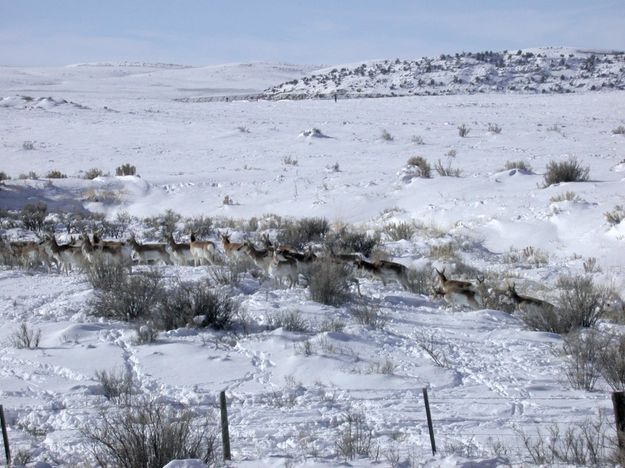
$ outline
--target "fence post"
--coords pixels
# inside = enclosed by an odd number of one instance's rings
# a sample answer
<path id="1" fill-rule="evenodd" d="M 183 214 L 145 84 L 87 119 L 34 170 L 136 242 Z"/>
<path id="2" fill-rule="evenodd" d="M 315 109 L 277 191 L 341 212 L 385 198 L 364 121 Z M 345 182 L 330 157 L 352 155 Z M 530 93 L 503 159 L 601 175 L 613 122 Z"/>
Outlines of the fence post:
<path id="1" fill-rule="evenodd" d="M 220 391 L 220 400 L 221 422 L 222 435 L 223 453 L 224 460 L 231 460 L 230 442 L 228 422 L 226 396 L 225 391 Z"/>
<path id="2" fill-rule="evenodd" d="M 613 404 L 619 449 L 622 451 L 625 451 L 625 392 L 612 392 L 612 400 Z"/>
<path id="3" fill-rule="evenodd" d="M 0 425 L 1 425 L 3 441 L 7 466 L 11 466 L 11 457 L 8 437 L 5 417 L 2 404 L 0 406 Z"/>
<path id="4" fill-rule="evenodd" d="M 423 392 L 424 402 L 426 410 L 427 421 L 431 445 L 433 455 L 437 454 L 436 453 L 436 447 L 434 435 L 433 426 L 431 415 L 427 390 L 427 388 L 423 388 Z"/>

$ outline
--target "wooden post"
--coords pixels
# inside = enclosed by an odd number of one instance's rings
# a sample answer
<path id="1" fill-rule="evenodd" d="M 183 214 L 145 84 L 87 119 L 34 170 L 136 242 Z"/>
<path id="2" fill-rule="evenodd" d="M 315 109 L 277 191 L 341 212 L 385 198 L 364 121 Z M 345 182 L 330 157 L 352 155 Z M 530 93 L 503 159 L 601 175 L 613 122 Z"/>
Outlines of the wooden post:
<path id="1" fill-rule="evenodd" d="M 434 435 L 433 426 L 431 415 L 427 390 L 427 388 L 423 388 L 423 392 L 424 402 L 425 406 L 429 432 L 432 451 L 433 455 L 437 454 L 436 453 L 436 447 Z"/>
<path id="2" fill-rule="evenodd" d="M 222 430 L 222 434 L 223 454 L 224 460 L 231 460 L 230 442 L 228 422 L 226 396 L 225 391 L 221 391 L 220 394 L 221 425 Z"/>
<path id="3" fill-rule="evenodd" d="M 7 466 L 11 466 L 11 457 L 8 437 L 5 417 L 2 404 L 0 406 L 0 425 L 1 425 L 3 441 Z"/>
<path id="4" fill-rule="evenodd" d="M 619 449 L 622 451 L 625 451 L 625 392 L 612 392 L 612 400 L 613 404 Z"/>

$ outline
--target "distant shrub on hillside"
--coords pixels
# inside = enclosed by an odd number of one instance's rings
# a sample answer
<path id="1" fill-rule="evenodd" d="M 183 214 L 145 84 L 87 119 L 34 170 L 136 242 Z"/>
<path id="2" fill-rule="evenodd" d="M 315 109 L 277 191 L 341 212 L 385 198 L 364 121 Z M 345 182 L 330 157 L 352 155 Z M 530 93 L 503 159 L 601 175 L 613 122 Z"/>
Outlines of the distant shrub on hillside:
<path id="1" fill-rule="evenodd" d="M 565 182 L 583 182 L 588 181 L 590 168 L 588 167 L 582 167 L 575 157 L 571 157 L 566 161 L 560 162 L 550 161 L 547 166 L 544 176 L 544 182 L 543 187 L 547 187 L 554 184 Z"/>
<path id="2" fill-rule="evenodd" d="M 382 140 L 387 141 L 393 141 L 394 139 L 394 137 L 385 129 L 383 129 L 381 136 Z"/>
<path id="3" fill-rule="evenodd" d="M 103 171 L 101 169 L 97 168 L 92 168 L 88 170 L 84 173 L 84 178 L 90 180 L 94 179 L 103 175 Z"/>
<path id="4" fill-rule="evenodd" d="M 64 174 L 58 170 L 51 170 L 46 174 L 46 178 L 55 179 L 67 178 L 67 176 L 68 175 Z"/>
<path id="5" fill-rule="evenodd" d="M 460 137 L 467 137 L 470 132 L 471 129 L 464 124 L 461 125 L 457 127 L 458 131 Z"/>
<path id="6" fill-rule="evenodd" d="M 625 126 L 621 125 L 612 130 L 612 134 L 614 134 L 625 135 Z"/>
<path id="7" fill-rule="evenodd" d="M 126 163 L 116 168 L 116 175 L 119 176 L 123 176 L 136 175 L 136 168 L 135 166 L 128 163 Z"/>
<path id="8" fill-rule="evenodd" d="M 8 180 L 11 178 L 5 172 L 1 171 L 0 172 L 0 182 L 3 181 Z"/>

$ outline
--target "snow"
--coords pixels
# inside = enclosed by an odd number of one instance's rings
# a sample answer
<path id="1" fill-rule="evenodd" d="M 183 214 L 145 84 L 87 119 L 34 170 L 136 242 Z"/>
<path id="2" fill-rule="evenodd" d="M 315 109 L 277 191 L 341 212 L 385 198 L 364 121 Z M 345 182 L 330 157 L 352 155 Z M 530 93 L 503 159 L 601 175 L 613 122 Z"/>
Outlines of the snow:
<path id="1" fill-rule="evenodd" d="M 264 89 L 308 73 L 315 68 L 269 64 L 237 64 L 199 68 L 153 64 L 106 63 L 47 69 L 0 68 L 0 139 L 1 169 L 13 178 L 0 185 L 0 208 L 14 210 L 43 200 L 52 211 L 96 211 L 113 220 L 120 212 L 144 218 L 171 209 L 183 215 L 263 219 L 268 213 L 297 217 L 324 216 L 333 223 L 349 223 L 371 230 L 392 222 L 415 221 L 421 226 L 411 241 L 384 242 L 392 258 L 410 267 L 424 268 L 430 246 L 457 241 L 463 262 L 505 277 L 513 270 L 517 287 L 549 299 L 558 275 L 581 272 L 583 259 L 594 256 L 601 270 L 594 278 L 625 293 L 625 225 L 609 226 L 602 215 L 625 202 L 623 137 L 610 131 L 625 122 L 625 93 L 619 92 L 536 95 L 493 94 L 338 100 L 270 101 L 251 99 L 212 102 L 205 98 L 259 94 Z M 347 412 L 364 412 L 384 465 L 393 449 L 419 466 L 496 466 L 525 463 L 515 427 L 530 433 L 553 424 L 573 425 L 612 407 L 605 383 L 595 393 L 571 389 L 563 375 L 560 336 L 527 330 L 516 316 L 494 310 L 459 311 L 432 297 L 405 292 L 397 285 L 361 280 L 364 300 L 387 318 L 383 330 L 355 323 L 347 309 L 324 306 L 310 300 L 306 288 L 275 289 L 250 277 L 232 294 L 253 325 L 249 332 L 235 335 L 209 330 L 183 329 L 160 334 L 155 344 L 136 345 L 133 324 L 94 318 L 87 313 L 93 292 L 84 275 L 2 268 L 0 272 L 0 400 L 7 413 L 12 449 L 33 449 L 37 460 L 61 467 L 84 463 L 85 451 L 79 428 L 97 422 L 97 409 L 107 405 L 94 371 L 128 369 L 146 393 L 202 411 L 217 408 L 219 391 L 227 390 L 234 466 L 337 466 L 336 442 Z M 550 160 L 564 161 L 573 155 L 590 168 L 590 181 L 542 188 L 543 172 Z M 420 178 L 405 167 L 407 159 L 416 155 L 460 169 L 461 177 Z M 309 324 L 311 332 L 299 333 L 265 327 L 271 316 L 296 309 Z M 16 349 L 9 340 L 23 320 L 43 333 L 38 350 Z M 439 453 L 431 456 L 421 389 L 428 389 Z M 431 337 L 447 355 L 449 367 L 438 367 L 417 344 L 424 337 Z M 165 266 L 162 273 L 189 281 L 207 277 L 206 267 Z M 135 164 L 138 176 L 105 175 L 89 181 L 78 177 L 95 166 L 111 174 L 123 163 Z M 506 263 L 506 255 L 530 247 L 548 260 L 519 266 Z M 66 179 L 17 180 L 18 175 L 34 170 L 41 176 L 54 168 L 70 176 Z M 530 163 L 534 171 L 503 170 L 506 160 Z M 512 449 L 505 459 L 489 449 L 498 440 Z M 342 332 L 322 329 L 327 318 L 345 322 Z M 169 467 L 203 467 L 198 461 L 175 461 Z M 350 460 L 350 466 L 377 466 L 373 459 Z M 576 193 L 574 200 L 551 201 L 568 190 Z M 472 129 L 465 139 L 457 134 L 461 123 Z M 491 121 L 502 127 L 500 135 L 487 132 Z M 424 146 L 411 142 L 414 135 L 423 137 Z M 24 141 L 34 141 L 34 150 L 23 149 Z M 393 136 L 392 142 L 381 138 L 383 129 Z M 3 233 L 12 239 L 20 233 L 8 229 Z M 434 265 L 447 266 L 451 263 L 438 258 Z M 302 351 L 308 340 L 312 354 Z M 235 204 L 223 205 L 225 195 Z"/>

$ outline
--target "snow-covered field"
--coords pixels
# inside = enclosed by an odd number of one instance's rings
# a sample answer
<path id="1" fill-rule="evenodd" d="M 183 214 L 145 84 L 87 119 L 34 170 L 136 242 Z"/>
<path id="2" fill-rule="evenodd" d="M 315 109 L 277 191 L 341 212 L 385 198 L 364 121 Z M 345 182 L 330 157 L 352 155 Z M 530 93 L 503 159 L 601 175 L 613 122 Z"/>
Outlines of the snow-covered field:
<path id="1" fill-rule="evenodd" d="M 420 97 L 327 101 L 203 101 L 197 98 L 251 94 L 309 72 L 313 68 L 262 64 L 199 68 L 130 64 L 95 64 L 53 69 L 0 68 L 0 170 L 12 177 L 0 187 L 0 208 L 14 210 L 43 200 L 53 212 L 81 208 L 104 213 L 112 220 L 121 212 L 142 218 L 172 210 L 183 215 L 247 219 L 272 213 L 295 217 L 324 217 L 334 224 L 348 223 L 369 231 L 400 221 L 416 221 L 421 227 L 409 242 L 383 239 L 383 247 L 395 261 L 421 269 L 432 246 L 454 241 L 463 262 L 504 279 L 512 278 L 520 291 L 551 300 L 558 296 L 553 286 L 560 275 L 581 273 L 589 256 L 596 259 L 595 281 L 625 293 L 625 222 L 610 227 L 603 214 L 625 203 L 625 137 L 611 131 L 625 122 L 625 92 L 560 95 L 492 95 Z M 563 373 L 560 336 L 527 330 L 517 316 L 494 310 L 455 310 L 434 297 L 409 293 L 396 285 L 361 279 L 362 299 L 386 318 L 384 328 L 367 327 L 354 321 L 347 307 L 333 308 L 310 301 L 307 288 L 279 289 L 250 277 L 232 294 L 252 325 L 248 333 L 231 334 L 207 330 L 181 329 L 160 334 L 155 344 L 134 345 L 134 325 L 90 317 L 87 303 L 93 292 L 84 275 L 75 272 L 68 275 L 3 267 L 0 271 L 0 362 L 0 401 L 7 415 L 12 450 L 31 450 L 35 459 L 61 466 L 88 464 L 79 428 L 97 422 L 98 408 L 108 404 L 95 377 L 96 370 L 128 369 L 144 393 L 201 410 L 215 409 L 221 389 L 228 394 L 234 466 L 332 466 L 342 462 L 335 447 L 347 413 L 362 412 L 380 450 L 378 459 L 384 467 L 397 458 L 404 466 L 460 466 L 473 457 L 489 465 L 526 463 L 515 427 L 532 434 L 553 424 L 573 425 L 612 407 L 607 385 L 600 383 L 596 392 L 572 390 Z M 541 188 L 545 168 L 550 161 L 563 161 L 573 156 L 590 169 L 590 181 Z M 405 162 L 414 155 L 461 170 L 461 177 L 412 178 Z M 308 332 L 298 333 L 265 327 L 272 317 L 295 310 L 308 322 Z M 43 331 L 39 349 L 16 349 L 10 342 L 21 321 Z M 78 178 L 91 167 L 112 173 L 123 163 L 134 164 L 140 177 L 100 177 L 91 181 Z M 207 276 L 207 267 L 162 266 L 163 274 L 194 281 Z M 422 393 L 428 387 L 439 454 L 431 456 Z M 448 357 L 448 367 L 438 367 L 417 343 L 430 336 Z M 18 180 L 18 175 L 34 171 L 41 177 L 53 169 L 69 175 L 66 179 Z M 502 169 L 507 161 L 526 161 L 535 172 Z M 101 203 L 86 193 L 116 193 L 115 202 Z M 329 318 L 346 324 L 342 331 L 321 331 Z M 433 258 L 434 265 L 453 270 L 452 262 Z M 575 192 L 573 200 L 550 201 L 566 192 Z M 509 449 L 499 459 L 493 448 L 500 443 Z M 462 139 L 456 128 L 464 123 L 471 131 Z M 373 459 L 360 459 L 351 466 L 372 466 Z M 315 127 L 329 138 L 304 135 Z M 490 122 L 503 128 L 500 134 L 487 131 Z M 523 259 L 523 248 L 543 260 Z M 19 233 L 6 229 L 2 234 L 13 241 Z M 231 230 L 239 240 L 247 233 Z"/>

